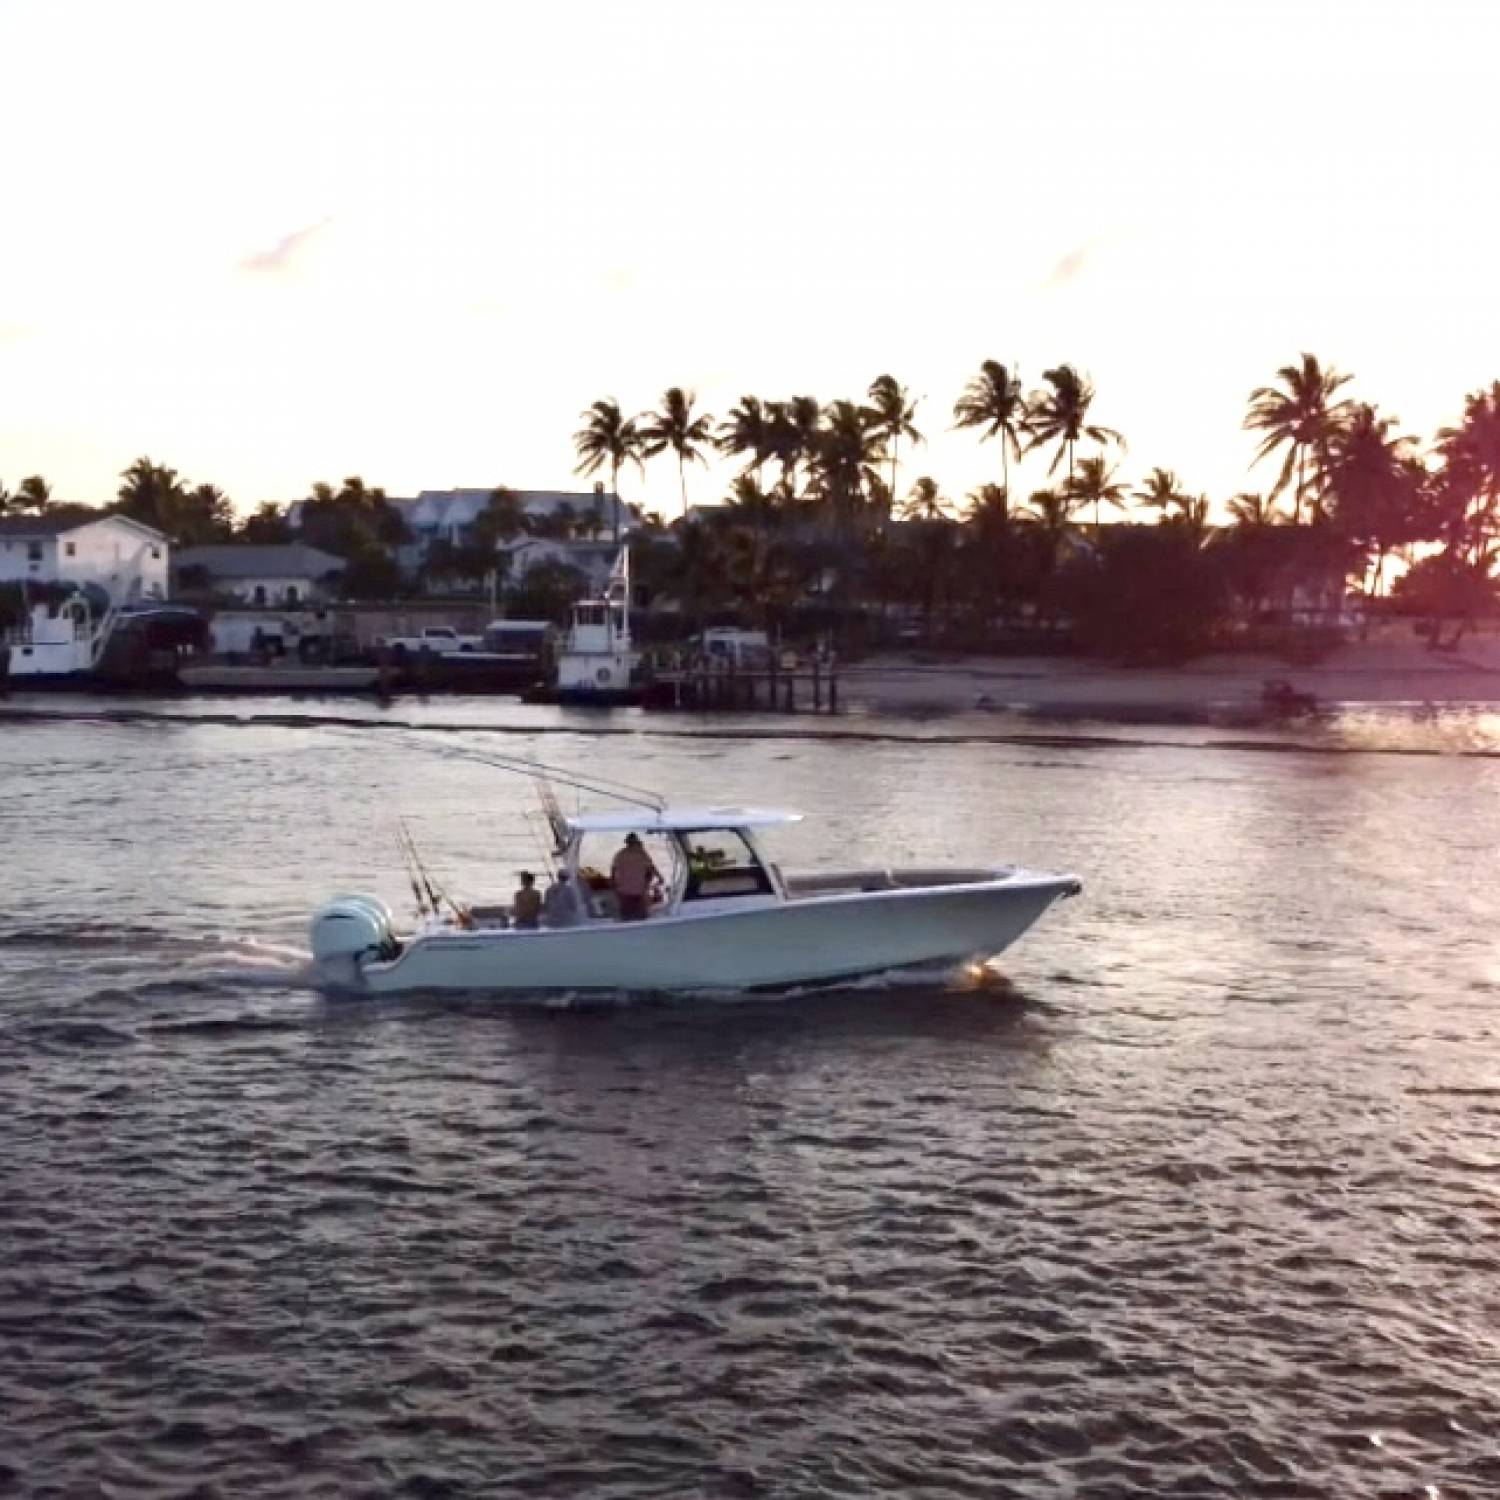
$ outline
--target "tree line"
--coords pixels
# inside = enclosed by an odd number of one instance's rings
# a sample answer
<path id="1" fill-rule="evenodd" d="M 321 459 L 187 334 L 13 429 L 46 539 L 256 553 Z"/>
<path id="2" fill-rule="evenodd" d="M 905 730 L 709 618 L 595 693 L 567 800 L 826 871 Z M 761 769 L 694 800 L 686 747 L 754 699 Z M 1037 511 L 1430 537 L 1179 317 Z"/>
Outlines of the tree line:
<path id="1" fill-rule="evenodd" d="M 1399 431 L 1395 420 L 1349 394 L 1350 377 L 1306 354 L 1250 393 L 1243 426 L 1259 438 L 1254 464 L 1268 464 L 1269 485 L 1227 498 L 1228 525 L 1213 525 L 1210 498 L 1190 491 L 1170 468 L 1155 467 L 1134 487 L 1121 478 L 1122 434 L 1096 420 L 1093 382 L 1071 364 L 1050 367 L 1029 392 L 1013 366 L 986 359 L 951 404 L 950 425 L 997 447 L 998 476 L 957 501 L 925 474 L 902 486 L 902 468 L 924 442 L 919 404 L 893 375 L 878 375 L 861 400 L 745 396 L 717 419 L 685 387 L 669 387 L 656 408 L 628 417 L 615 399 L 598 399 L 583 412 L 572 442 L 580 475 L 606 473 L 617 496 L 622 471 L 664 460 L 676 468 L 681 513 L 674 523 L 636 507 L 637 571 L 648 591 L 670 593 L 696 611 L 731 610 L 764 618 L 807 604 L 838 612 L 918 610 L 927 630 L 977 632 L 997 623 L 1138 616 L 1137 610 L 1103 606 L 1144 595 L 1150 617 L 1175 598 L 1178 613 L 1212 621 L 1233 605 L 1252 613 L 1264 606 L 1276 580 L 1299 574 L 1352 582 L 1372 598 L 1388 590 L 1412 611 L 1468 619 L 1495 609 L 1495 564 L 1500 551 L 1500 382 L 1468 395 L 1456 420 L 1425 443 Z M 399 510 L 359 477 L 312 486 L 293 529 L 284 507 L 270 501 L 239 518 L 223 492 L 142 457 L 125 470 L 111 510 L 159 528 L 181 545 L 302 540 L 345 559 L 347 592 L 377 598 L 411 587 L 394 554 L 411 539 Z M 420 580 L 428 587 L 473 584 L 497 568 L 497 548 L 524 533 L 562 537 L 612 534 L 600 508 L 528 516 L 513 491 L 500 485 L 464 537 L 427 547 Z M 713 454 L 739 464 L 722 502 L 688 520 L 687 471 Z M 59 509 L 43 476 L 28 476 L 12 494 L 0 484 L 0 514 L 40 514 Z M 1012 467 L 1038 451 L 1048 460 L 1045 484 L 1016 499 Z M 552 592 L 564 596 L 571 580 L 559 576 Z M 1131 524 L 1105 527 L 1106 512 Z"/>

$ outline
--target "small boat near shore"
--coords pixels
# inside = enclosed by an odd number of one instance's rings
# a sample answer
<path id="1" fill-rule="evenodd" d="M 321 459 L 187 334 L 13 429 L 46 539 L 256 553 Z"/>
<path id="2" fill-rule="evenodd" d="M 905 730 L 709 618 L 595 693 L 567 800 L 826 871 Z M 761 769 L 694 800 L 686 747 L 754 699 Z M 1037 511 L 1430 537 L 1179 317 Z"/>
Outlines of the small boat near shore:
<path id="1" fill-rule="evenodd" d="M 1003 864 L 966 868 L 878 868 L 798 874 L 784 872 L 761 847 L 761 832 L 800 821 L 799 813 L 769 809 L 635 807 L 563 817 L 551 800 L 557 871 L 576 894 L 566 926 L 511 926 L 505 906 L 464 905 L 433 894 L 415 928 L 400 932 L 388 904 L 373 896 L 339 896 L 316 913 L 311 926 L 312 950 L 323 977 L 335 987 L 370 993 L 428 990 L 514 992 L 598 990 L 656 992 L 763 990 L 842 982 L 895 970 L 951 968 L 988 960 L 1013 944 L 1057 901 L 1080 893 L 1076 876 L 1041 873 Z M 625 921 L 607 870 L 623 839 L 648 852 L 656 874 L 645 919 Z M 423 881 L 412 875 L 420 904 Z"/>

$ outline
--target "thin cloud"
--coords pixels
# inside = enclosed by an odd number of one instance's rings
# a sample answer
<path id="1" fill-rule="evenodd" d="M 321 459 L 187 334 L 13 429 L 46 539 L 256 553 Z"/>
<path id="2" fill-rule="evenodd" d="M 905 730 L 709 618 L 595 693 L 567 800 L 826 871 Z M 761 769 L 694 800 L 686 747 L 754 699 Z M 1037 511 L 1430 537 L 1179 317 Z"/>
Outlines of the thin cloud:
<path id="1" fill-rule="evenodd" d="M 1059 291 L 1071 285 L 1080 278 L 1088 267 L 1094 252 L 1094 243 L 1085 243 L 1067 253 L 1057 261 L 1046 281 L 1046 290 Z"/>
<path id="2" fill-rule="evenodd" d="M 241 262 L 241 269 L 252 274 L 279 275 L 293 269 L 308 247 L 332 222 L 332 215 L 292 231 L 268 248 L 250 256 Z"/>

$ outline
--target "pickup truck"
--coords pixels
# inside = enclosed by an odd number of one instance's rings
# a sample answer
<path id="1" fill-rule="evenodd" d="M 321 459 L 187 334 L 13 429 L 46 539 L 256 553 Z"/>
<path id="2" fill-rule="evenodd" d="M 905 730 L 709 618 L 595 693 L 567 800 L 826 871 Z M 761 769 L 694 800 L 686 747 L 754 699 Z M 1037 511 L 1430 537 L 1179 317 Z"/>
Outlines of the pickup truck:
<path id="1" fill-rule="evenodd" d="M 417 635 L 401 636 L 377 636 L 374 643 L 377 649 L 386 649 L 394 656 L 427 652 L 437 655 L 477 652 L 487 649 L 484 637 L 475 635 L 462 635 L 450 626 L 426 626 Z"/>

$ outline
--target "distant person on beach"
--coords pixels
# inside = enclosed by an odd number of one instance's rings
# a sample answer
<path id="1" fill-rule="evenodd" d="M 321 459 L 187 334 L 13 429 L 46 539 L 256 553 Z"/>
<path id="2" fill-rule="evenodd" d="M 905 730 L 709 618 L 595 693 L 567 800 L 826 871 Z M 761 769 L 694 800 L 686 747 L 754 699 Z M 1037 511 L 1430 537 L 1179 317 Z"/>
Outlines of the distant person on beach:
<path id="1" fill-rule="evenodd" d="M 542 909 L 542 895 L 536 888 L 534 875 L 528 871 L 520 874 L 521 886 L 514 895 L 512 906 L 513 926 L 518 929 L 536 930 L 539 926 Z"/>
<path id="2" fill-rule="evenodd" d="M 653 882 L 660 881 L 660 875 L 637 834 L 633 832 L 627 835 L 623 846 L 615 856 L 611 868 L 611 883 L 617 899 L 618 919 L 622 921 L 646 920 L 648 899 Z"/>
<path id="3" fill-rule="evenodd" d="M 554 928 L 569 927 L 578 924 L 581 915 L 577 891 L 569 879 L 568 871 L 559 871 L 544 893 L 542 901 L 542 916 L 547 927 Z"/>

